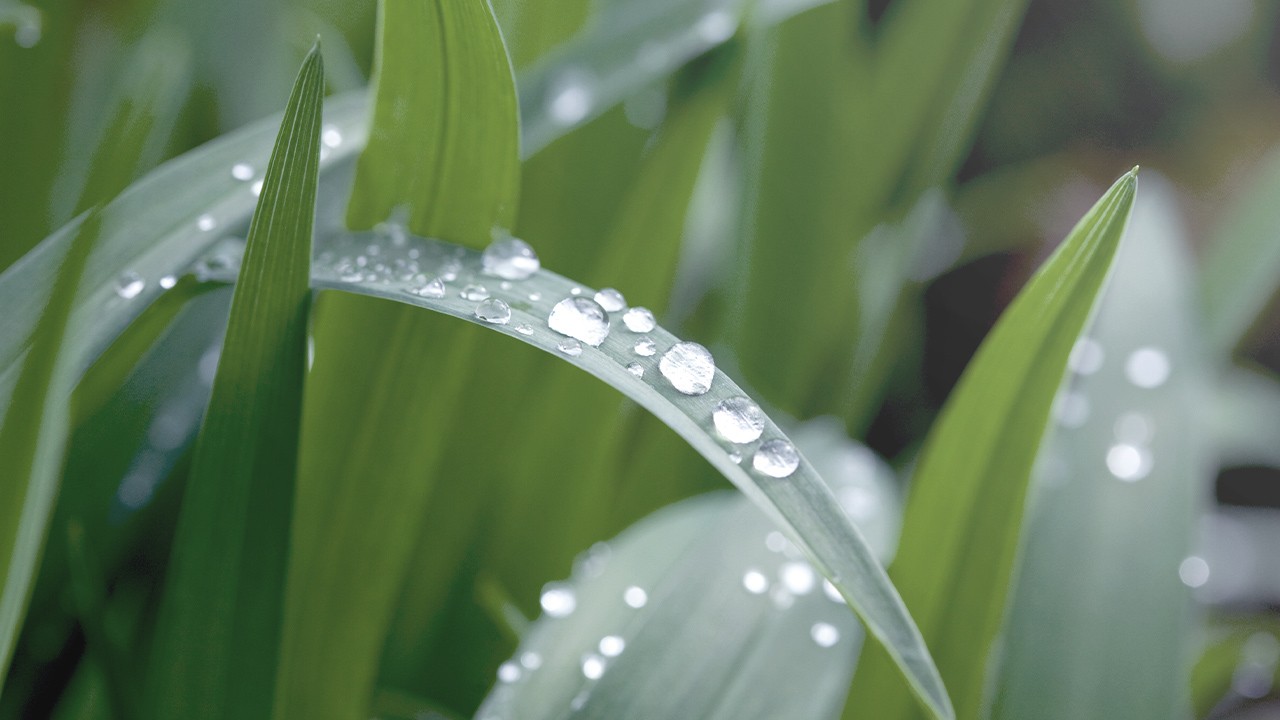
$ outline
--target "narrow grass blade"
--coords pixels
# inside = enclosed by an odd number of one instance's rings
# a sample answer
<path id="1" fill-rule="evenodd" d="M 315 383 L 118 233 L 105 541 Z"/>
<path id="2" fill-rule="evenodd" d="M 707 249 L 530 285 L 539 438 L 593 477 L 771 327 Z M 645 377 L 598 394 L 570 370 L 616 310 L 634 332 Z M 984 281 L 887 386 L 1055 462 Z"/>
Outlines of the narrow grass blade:
<path id="1" fill-rule="evenodd" d="M 1146 178 L 1116 260 L 1115 273 L 1088 334 L 1076 347 L 1073 374 L 1057 398 L 1054 424 L 1041 455 L 1027 513 L 1024 540 L 1002 640 L 992 715 L 996 720 L 1122 717 L 1131 720 L 1159 720 L 1187 716 L 1187 666 L 1194 630 L 1189 583 L 1200 583 L 1200 557 L 1190 558 L 1204 489 L 1213 483 L 1207 413 L 1201 412 L 1207 379 L 1192 289 L 1191 259 L 1173 188 L 1159 178 Z"/>
<path id="2" fill-rule="evenodd" d="M 1011 305 L 976 354 L 930 434 L 913 477 L 901 545 L 891 573 L 936 657 L 961 719 L 980 718 L 989 655 L 1001 625 L 1022 526 L 1023 507 L 1033 466 L 1072 347 L 1086 324 L 1110 269 L 1136 190 L 1136 169 L 1121 178 L 1082 220 Z M 913 717 L 913 704 L 883 652 L 864 653 L 844 716 L 888 719 Z"/>
<path id="3" fill-rule="evenodd" d="M 147 682 L 152 716 L 198 718 L 265 717 L 272 708 L 283 611 L 283 597 L 306 354 L 306 322 L 310 299 L 308 280 L 319 161 L 320 118 L 324 88 L 322 60 L 317 45 L 303 63 L 290 98 L 250 229 L 210 403 L 197 443 L 177 529 Z"/>
<path id="4" fill-rule="evenodd" d="M 69 430 L 69 399 L 77 371 L 65 348 L 71 310 L 87 260 L 99 233 L 99 216 L 96 207 L 79 228 L 54 278 L 48 302 L 36 326 L 33 342 L 20 366 L 18 381 L 0 421 L 0 477 L 6 479 L 0 485 L 0 644 L 0 677 L 7 670 L 36 575 L 56 494 Z"/>
<path id="5" fill-rule="evenodd" d="M 502 39 L 487 0 L 381 0 L 370 141 L 359 160 L 347 218 L 349 227 L 365 230 L 387 219 L 396 208 L 407 207 L 409 226 L 417 232 L 471 245 L 489 241 L 495 228 L 512 228 L 519 187 L 519 125 L 514 80 Z"/>

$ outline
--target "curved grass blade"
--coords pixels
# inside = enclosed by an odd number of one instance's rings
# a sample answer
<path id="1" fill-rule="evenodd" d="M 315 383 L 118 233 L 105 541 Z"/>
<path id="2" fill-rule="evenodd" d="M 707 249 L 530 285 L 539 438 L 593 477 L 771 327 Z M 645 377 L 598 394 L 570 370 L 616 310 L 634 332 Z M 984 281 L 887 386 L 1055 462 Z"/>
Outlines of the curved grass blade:
<path id="1" fill-rule="evenodd" d="M 309 265 L 318 176 L 323 79 L 323 66 L 317 43 L 303 64 L 291 95 L 250 228 L 208 410 L 197 441 L 173 547 L 148 678 L 152 717 L 218 718 L 267 716 L 273 703 L 283 610 L 284 585 L 306 352 L 306 323 L 310 300 Z"/>
<path id="2" fill-rule="evenodd" d="M 1136 168 L 1118 180 L 1081 221 L 1010 306 L 977 353 L 929 435 L 911 484 L 901 545 L 891 573 L 935 654 L 960 718 L 980 718 L 989 655 L 1001 624 L 1022 525 L 1023 508 L 1030 475 L 1073 344 L 1087 323 L 1118 246 L 1136 191 Z M 866 653 L 855 679 L 845 717 L 912 718 L 913 707 L 887 658 L 875 651 Z"/>
<path id="3" fill-rule="evenodd" d="M 1187 573 L 1201 497 L 1212 482 L 1207 413 L 1201 412 L 1206 370 L 1192 296 L 1191 260 L 1172 187 L 1146 178 L 1116 260 L 1116 270 L 1088 336 L 1077 345 L 1074 373 L 1057 398 L 1054 426 L 1044 444 L 1026 517 L 1025 538 L 1003 635 L 992 717 L 1001 720 L 1033 717 L 1043 720 L 1098 717 L 1156 720 L 1187 716 L 1187 658 L 1194 629 L 1189 587 L 1178 577 Z"/>
<path id="4" fill-rule="evenodd" d="M 380 6 L 370 141 L 359 159 L 347 217 L 348 227 L 366 230 L 387 219 L 398 208 L 408 208 L 408 225 L 416 232 L 474 245 L 489 240 L 494 229 L 513 227 L 519 187 L 519 121 L 512 69 L 487 0 L 381 0 Z"/>

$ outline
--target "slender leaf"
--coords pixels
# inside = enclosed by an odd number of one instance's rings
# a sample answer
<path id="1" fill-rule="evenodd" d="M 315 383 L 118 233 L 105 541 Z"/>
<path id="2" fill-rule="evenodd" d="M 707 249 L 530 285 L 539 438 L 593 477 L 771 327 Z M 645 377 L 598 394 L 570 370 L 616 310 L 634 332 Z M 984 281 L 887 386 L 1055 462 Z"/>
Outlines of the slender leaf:
<path id="1" fill-rule="evenodd" d="M 1011 305 L 977 353 L 930 434 L 913 477 L 900 549 L 892 573 L 937 658 L 960 718 L 979 718 L 983 702 L 988 658 L 1000 628 L 1022 524 L 1023 506 L 1032 469 L 1072 347 L 1086 324 L 1110 268 L 1132 204 L 1136 186 L 1136 169 L 1121 178 L 1082 220 Z M 911 702 L 882 653 L 872 652 L 863 658 L 846 711 L 846 717 L 902 718 L 912 716 Z"/>
<path id="2" fill-rule="evenodd" d="M 992 717 L 999 719 L 1104 717 L 1158 720 L 1187 716 L 1188 639 L 1194 636 L 1188 582 L 1195 583 L 1201 558 L 1190 556 L 1204 489 L 1212 483 L 1206 414 L 1200 412 L 1206 381 L 1191 280 L 1191 262 L 1172 187 L 1146 178 L 1116 260 L 1116 272 L 1087 337 L 1077 344 L 1075 373 L 1057 399 L 1056 421 L 1046 441 L 1026 520 L 1025 540 L 1005 628 Z"/>
<path id="3" fill-rule="evenodd" d="M 148 681 L 153 717 L 264 717 L 272 708 L 283 611 L 284 582 L 305 366 L 309 265 L 319 163 L 320 119 L 324 86 L 322 61 L 317 44 L 304 62 L 288 104 L 250 229 L 210 403 L 197 444 L 173 548 Z"/>
<path id="4" fill-rule="evenodd" d="M 470 244 L 487 242 L 495 228 L 512 228 L 519 186 L 519 121 L 511 66 L 487 0 L 446 1 L 382 0 L 380 6 L 371 138 L 359 161 L 347 218 L 352 228 L 367 229 L 386 219 L 397 207 L 407 206 L 409 225 L 415 232 Z"/>

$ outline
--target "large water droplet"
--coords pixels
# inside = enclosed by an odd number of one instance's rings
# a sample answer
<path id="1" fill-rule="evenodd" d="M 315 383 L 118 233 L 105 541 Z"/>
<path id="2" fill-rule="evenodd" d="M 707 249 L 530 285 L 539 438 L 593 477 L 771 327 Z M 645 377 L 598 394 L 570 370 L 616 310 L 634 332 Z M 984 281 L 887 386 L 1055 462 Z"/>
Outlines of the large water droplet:
<path id="1" fill-rule="evenodd" d="M 488 299 L 490 295 L 489 291 L 483 285 L 473 284 L 468 284 L 460 292 L 460 297 L 466 300 L 473 301 L 480 301 Z"/>
<path id="2" fill-rule="evenodd" d="M 125 299 L 131 299 L 138 296 L 145 288 L 145 280 L 135 272 L 129 271 L 122 274 L 117 280 L 115 289 L 118 296 Z"/>
<path id="3" fill-rule="evenodd" d="M 689 342 L 682 342 L 676 344 L 664 354 L 659 362 L 659 369 L 663 376 L 680 392 L 687 395 L 702 395 L 710 390 L 715 374 L 714 360 L 710 352 L 700 344 Z"/>
<path id="4" fill-rule="evenodd" d="M 626 308 L 626 303 L 625 298 L 621 292 L 613 288 L 606 288 L 597 292 L 594 297 L 595 301 L 608 312 L 618 312 Z"/>
<path id="5" fill-rule="evenodd" d="M 582 297 L 571 297 L 560 301 L 552 309 L 548 318 L 548 324 L 551 329 L 559 333 L 583 342 L 597 348 L 609 334 L 609 322 L 606 311 L 594 300 Z"/>
<path id="6" fill-rule="evenodd" d="M 779 439 L 774 439 L 761 444 L 753 457 L 752 464 L 757 471 L 774 478 L 784 478 L 790 476 L 799 467 L 799 456 L 793 445 L 787 441 Z"/>
<path id="7" fill-rule="evenodd" d="M 645 307 L 634 307 L 627 310 L 623 316 L 623 321 L 628 330 L 639 333 L 649 332 L 653 330 L 656 325 L 656 323 L 653 313 Z"/>
<path id="8" fill-rule="evenodd" d="M 765 425 L 765 417 L 758 405 L 746 397 L 735 397 L 720 402 L 713 411 L 713 422 L 718 432 L 726 439 L 734 443 L 746 443 L 753 442 L 761 436 Z"/>
<path id="9" fill-rule="evenodd" d="M 529 244 L 517 238 L 505 238 L 491 243 L 484 251 L 482 258 L 482 267 L 485 274 L 509 280 L 524 280 L 540 269 L 540 260 Z"/>
<path id="10" fill-rule="evenodd" d="M 491 298 L 480 302 L 475 309 L 474 313 L 477 318 L 487 323 L 502 325 L 508 323 L 511 317 L 511 310 L 508 304 L 501 299 Z"/>
<path id="11" fill-rule="evenodd" d="M 832 647 L 838 643 L 839 639 L 839 630 L 830 624 L 823 622 L 813 624 L 810 633 L 814 642 L 821 647 L 826 648 Z"/>
<path id="12" fill-rule="evenodd" d="M 546 614 L 554 618 L 561 618 L 572 614 L 576 607 L 576 596 L 573 590 L 567 586 L 552 583 L 545 586 L 540 597 L 540 604 Z"/>
<path id="13" fill-rule="evenodd" d="M 645 337 L 637 341 L 634 346 L 634 352 L 643 357 L 650 357 L 656 354 L 656 344 L 649 338 Z"/>

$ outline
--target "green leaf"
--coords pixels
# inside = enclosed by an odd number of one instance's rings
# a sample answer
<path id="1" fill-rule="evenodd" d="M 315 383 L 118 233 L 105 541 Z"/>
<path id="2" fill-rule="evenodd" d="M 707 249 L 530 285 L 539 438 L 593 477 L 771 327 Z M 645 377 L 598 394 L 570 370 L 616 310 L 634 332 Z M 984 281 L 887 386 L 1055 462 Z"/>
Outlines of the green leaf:
<path id="1" fill-rule="evenodd" d="M 487 0 L 381 0 L 370 141 L 360 158 L 347 217 L 350 228 L 367 229 L 388 218 L 397 207 L 407 207 L 409 226 L 416 232 L 474 245 L 489 241 L 495 228 L 513 227 L 519 187 L 519 121 L 512 70 Z"/>
<path id="2" fill-rule="evenodd" d="M 937 658 L 961 719 L 980 717 L 989 655 L 999 631 L 1018 545 L 1029 478 L 1073 344 L 1084 328 L 1110 269 L 1136 190 L 1136 169 L 1121 178 L 1083 219 L 1009 307 L 977 353 L 929 435 L 911 484 L 901 545 L 891 573 Z M 856 677 L 845 717 L 911 718 L 911 701 L 882 652 L 865 653 Z"/>
<path id="3" fill-rule="evenodd" d="M 1213 711 L 1221 702 L 1228 707 L 1246 698 L 1233 689 L 1255 688 L 1250 694 L 1256 694 L 1257 688 L 1274 688 L 1280 681 L 1280 665 L 1277 661 L 1277 652 L 1280 648 L 1280 625 L 1273 617 L 1261 615 L 1222 619 L 1211 625 L 1209 635 L 1192 670 L 1190 686 L 1193 718 L 1214 718 Z"/>
<path id="4" fill-rule="evenodd" d="M 71 310 L 88 258 L 99 233 L 99 217 L 96 207 L 83 222 L 60 264 L 45 307 L 36 326 L 32 345 L 21 362 L 17 383 L 0 422 L 0 475 L 7 480 L 0 484 L 0 594 L 0 676 L 7 670 L 31 593 L 47 531 L 47 522 L 54 506 L 69 428 L 69 399 L 75 380 L 75 368 L 65 348 Z"/>
<path id="5" fill-rule="evenodd" d="M 310 300 L 308 281 L 319 163 L 320 120 L 324 83 L 318 44 L 304 61 L 289 100 L 249 232 L 211 398 L 192 461 L 159 615 L 148 681 L 152 717 L 265 717 L 272 706 L 283 611 L 284 586 L 306 353 L 306 323 Z"/>
<path id="6" fill-rule="evenodd" d="M 1075 372 L 1057 398 L 1056 420 L 1043 448 L 1027 514 L 1023 547 L 1004 630 L 992 717 L 1001 720 L 1028 718 L 1122 717 L 1132 720 L 1158 720 L 1188 716 L 1186 659 L 1194 632 L 1190 590 L 1181 580 L 1198 525 L 1204 489 L 1213 485 L 1207 414 L 1201 411 L 1207 377 L 1193 296 L 1192 262 L 1172 187 L 1145 178 L 1108 288 L 1087 337 L 1076 344 Z"/>

